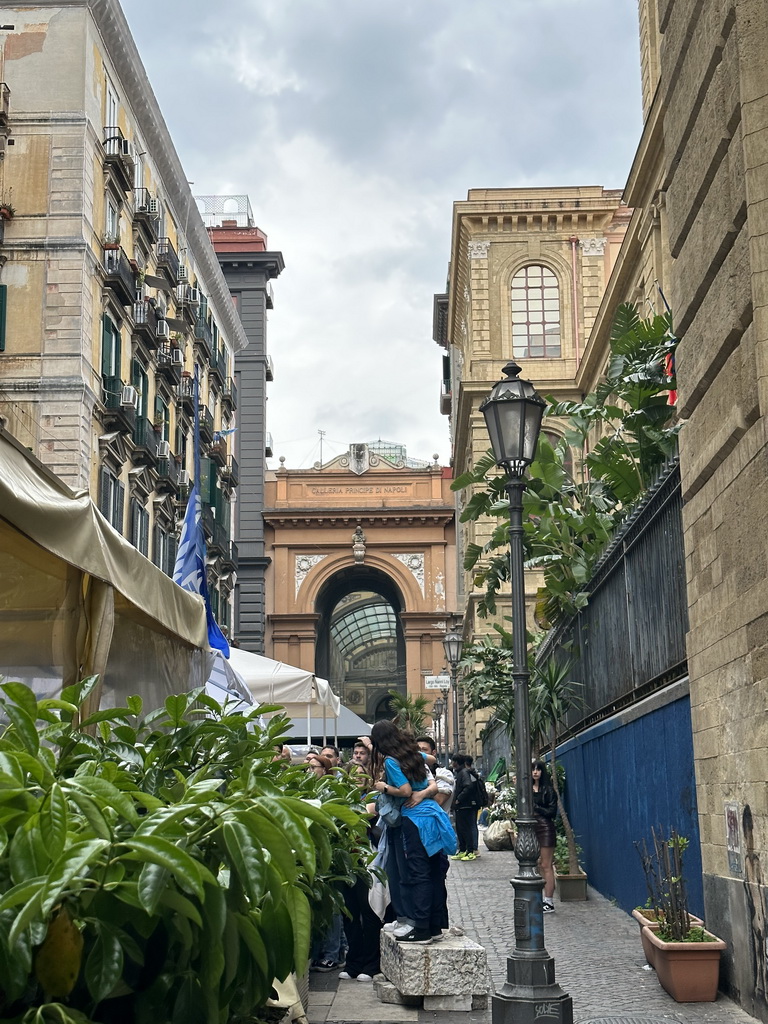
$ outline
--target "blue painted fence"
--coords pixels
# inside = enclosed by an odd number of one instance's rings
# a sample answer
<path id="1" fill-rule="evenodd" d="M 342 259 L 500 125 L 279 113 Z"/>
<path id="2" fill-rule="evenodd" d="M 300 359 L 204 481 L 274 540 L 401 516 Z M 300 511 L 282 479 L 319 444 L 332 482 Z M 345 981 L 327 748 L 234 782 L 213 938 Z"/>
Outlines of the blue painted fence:
<path id="1" fill-rule="evenodd" d="M 680 682 L 620 714 L 599 723 L 558 747 L 557 756 L 566 769 L 566 806 L 583 852 L 583 863 L 593 887 L 627 911 L 644 904 L 647 896 L 641 862 L 633 842 L 646 838 L 650 843 L 650 826 L 672 827 L 690 840 L 684 862 L 690 912 L 702 916 L 704 907 L 689 698 Z"/>

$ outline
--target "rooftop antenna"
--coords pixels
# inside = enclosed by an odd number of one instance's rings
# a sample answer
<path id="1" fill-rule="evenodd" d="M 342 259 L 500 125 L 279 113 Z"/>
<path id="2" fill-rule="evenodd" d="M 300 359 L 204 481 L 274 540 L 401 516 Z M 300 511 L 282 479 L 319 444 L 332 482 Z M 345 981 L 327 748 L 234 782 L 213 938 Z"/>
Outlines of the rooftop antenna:
<path id="1" fill-rule="evenodd" d="M 319 460 L 321 468 L 323 464 L 323 439 L 327 432 L 324 430 L 318 429 L 318 433 L 320 438 Z"/>

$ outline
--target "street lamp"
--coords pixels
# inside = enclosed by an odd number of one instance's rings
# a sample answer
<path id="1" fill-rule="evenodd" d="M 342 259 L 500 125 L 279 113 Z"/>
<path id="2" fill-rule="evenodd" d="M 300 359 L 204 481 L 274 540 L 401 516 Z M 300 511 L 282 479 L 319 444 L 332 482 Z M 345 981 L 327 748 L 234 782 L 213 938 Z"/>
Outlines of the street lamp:
<path id="1" fill-rule="evenodd" d="M 442 716 L 445 709 L 445 701 L 442 696 L 438 696 L 433 702 L 431 713 L 433 722 L 436 728 L 437 735 L 436 737 L 438 762 L 439 763 L 441 748 L 441 734 Z"/>
<path id="2" fill-rule="evenodd" d="M 537 869 L 539 846 L 535 831 L 531 774 L 531 743 L 524 576 L 522 501 L 525 487 L 524 472 L 534 459 L 544 411 L 546 404 L 530 382 L 519 379 L 520 367 L 513 360 L 502 369 L 507 378 L 498 382 L 479 407 L 485 418 L 496 462 L 506 470 L 510 517 L 510 574 L 513 635 L 513 660 L 517 818 L 517 836 L 515 851 L 519 872 L 513 880 L 515 945 L 507 960 L 507 981 L 492 999 L 492 1024 L 533 1024 L 545 1016 L 548 1024 L 571 1024 L 573 1018 L 572 999 L 555 982 L 554 960 L 545 950 L 542 896 L 544 883 Z"/>
<path id="3" fill-rule="evenodd" d="M 444 652 L 450 667 L 452 699 L 453 738 L 454 752 L 458 753 L 459 727 L 457 672 L 457 665 L 461 658 L 463 643 L 461 635 L 455 631 L 449 631 L 443 639 Z"/>

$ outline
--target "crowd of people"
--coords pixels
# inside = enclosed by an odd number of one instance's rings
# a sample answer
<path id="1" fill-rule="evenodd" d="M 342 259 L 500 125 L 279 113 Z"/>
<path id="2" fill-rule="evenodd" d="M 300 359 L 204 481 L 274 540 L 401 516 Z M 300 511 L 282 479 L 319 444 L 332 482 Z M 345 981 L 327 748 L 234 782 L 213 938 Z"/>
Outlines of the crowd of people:
<path id="1" fill-rule="evenodd" d="M 370 736 L 359 737 L 346 764 L 337 746 L 310 747 L 303 759 L 307 770 L 317 776 L 346 775 L 360 788 L 368 815 L 367 837 L 376 853 L 368 882 L 362 878 L 339 888 L 347 914 L 336 913 L 326 931 L 315 940 L 311 953 L 311 970 L 326 972 L 339 970 L 341 980 L 370 981 L 379 971 L 380 932 L 383 928 L 404 944 L 424 945 L 441 941 L 449 927 L 446 881 L 450 860 L 472 861 L 478 858 L 478 818 L 487 815 L 488 789 L 468 754 L 453 754 L 450 770 L 438 763 L 435 739 L 427 735 L 416 737 L 387 719 L 374 724 Z M 544 913 L 553 913 L 555 880 L 553 864 L 557 802 L 545 763 L 536 760 L 532 767 L 534 811 L 541 854 L 539 864 L 544 883 Z M 275 757 L 296 760 L 291 747 L 282 747 Z"/>

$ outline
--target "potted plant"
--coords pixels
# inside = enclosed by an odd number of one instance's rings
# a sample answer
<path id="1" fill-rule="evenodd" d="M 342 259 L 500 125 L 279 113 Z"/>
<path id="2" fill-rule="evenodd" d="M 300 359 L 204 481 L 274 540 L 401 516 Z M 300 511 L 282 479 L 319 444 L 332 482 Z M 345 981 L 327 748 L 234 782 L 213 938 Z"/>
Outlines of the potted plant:
<path id="1" fill-rule="evenodd" d="M 683 872 L 683 855 L 689 841 L 672 829 L 668 838 L 652 829 L 652 849 L 650 853 L 645 840 L 636 845 L 641 858 L 649 894 L 648 923 L 642 926 L 642 938 L 648 961 L 655 969 L 662 987 L 678 1002 L 715 1001 L 717 993 L 721 952 L 727 944 L 705 928 L 700 920 L 692 917 L 688 912 L 687 895 Z"/>
<path id="2" fill-rule="evenodd" d="M 575 901 L 583 901 L 587 899 L 587 875 L 581 870 L 571 872 L 571 850 L 568 838 L 564 831 L 557 833 L 554 857 L 554 863 L 556 872 L 558 893 L 562 902 Z M 578 864 L 582 848 L 576 841 L 574 836 L 574 850 Z"/>
<path id="3" fill-rule="evenodd" d="M 554 658 L 550 658 L 542 665 L 537 665 L 534 669 L 531 691 L 531 718 L 532 732 L 536 732 L 549 740 L 551 755 L 550 773 L 557 800 L 559 813 L 565 841 L 565 851 L 561 852 L 560 867 L 556 863 L 558 893 L 562 901 L 583 901 L 587 899 L 587 876 L 581 865 L 579 857 L 581 849 L 577 843 L 574 831 L 563 803 L 556 759 L 557 732 L 570 710 L 579 704 L 581 684 L 569 679 L 571 663 L 558 664 Z"/>
<path id="4" fill-rule="evenodd" d="M 261 1019 L 274 981 L 305 972 L 312 926 L 323 927 L 342 900 L 334 883 L 367 876 L 366 822 L 357 787 L 346 778 L 310 778 L 304 770 L 273 759 L 289 721 L 280 715 L 262 728 L 258 715 L 278 708 L 255 708 L 245 714 L 233 713 L 199 690 L 167 697 L 164 706 L 145 715 L 140 697 L 129 696 L 124 707 L 87 711 L 96 677 L 64 689 L 57 698 L 38 701 L 30 688 L 12 681 L 0 684 L 0 704 L 6 724 L 0 727 L 0 817 L 3 827 L 0 855 L 0 1018 L 26 1024 L 120 1024 L 125 1021 L 232 1021 Z"/>
<path id="5" fill-rule="evenodd" d="M 647 961 L 651 966 L 655 966 L 655 948 L 643 932 L 646 927 L 652 931 L 657 931 L 660 923 L 658 912 L 653 908 L 650 896 L 643 907 L 637 907 L 632 910 L 632 915 L 638 923 L 640 932 L 643 949 Z M 691 925 L 703 926 L 704 922 L 701 918 L 689 913 L 689 918 Z"/>

